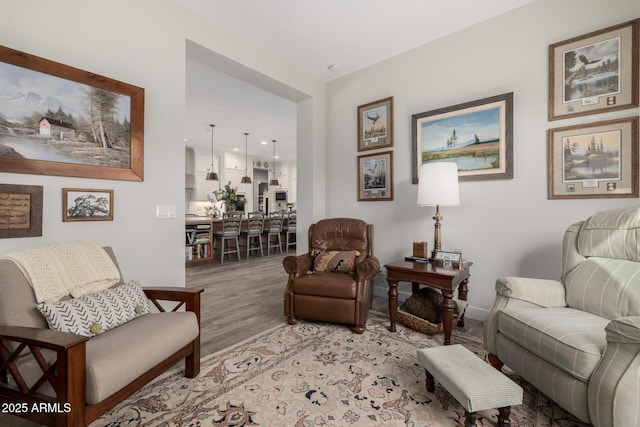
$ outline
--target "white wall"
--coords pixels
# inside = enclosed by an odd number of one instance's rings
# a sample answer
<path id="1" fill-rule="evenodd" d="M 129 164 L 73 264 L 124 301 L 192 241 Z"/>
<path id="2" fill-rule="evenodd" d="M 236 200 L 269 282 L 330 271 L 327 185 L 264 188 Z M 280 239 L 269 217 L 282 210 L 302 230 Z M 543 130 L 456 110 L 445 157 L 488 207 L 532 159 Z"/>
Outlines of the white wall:
<path id="1" fill-rule="evenodd" d="M 327 157 L 328 161 L 327 199 L 330 216 L 356 216 L 375 224 L 375 252 L 383 264 L 410 254 L 413 241 L 426 240 L 432 248 L 434 208 L 416 206 L 417 185 L 411 184 L 411 115 L 508 92 L 514 92 L 514 179 L 505 180 L 460 182 L 461 206 L 443 208 L 443 248 L 461 248 L 465 257 L 474 262 L 470 284 L 470 318 L 482 318 L 493 301 L 495 280 L 498 276 L 517 275 L 558 278 L 560 270 L 560 248 L 563 231 L 573 222 L 585 219 L 594 211 L 638 205 L 638 199 L 547 200 L 547 174 L 546 131 L 550 128 L 614 118 L 638 115 L 637 109 L 551 122 L 547 120 L 548 45 L 556 42 L 640 17 L 640 3 L 636 0 L 618 0 L 608 3 L 597 0 L 538 0 L 521 8 L 328 83 L 327 93 L 328 137 Z M 394 96 L 394 171 L 395 197 L 393 202 L 357 202 L 357 172 L 356 113 L 356 106 L 389 96 Z M 384 282 L 378 281 L 377 293 L 385 293 Z"/>
<path id="2" fill-rule="evenodd" d="M 280 84 L 281 90 L 303 95 L 296 102 L 305 98 L 303 138 L 299 143 L 299 153 L 324 141 L 324 84 L 248 43 L 220 30 L 171 0 L 3 0 L 0 16 L 0 42 L 5 46 L 145 88 L 144 182 L 132 182 L 0 173 L 0 183 L 42 185 L 44 190 L 43 237 L 36 238 L 0 239 L 0 254 L 49 242 L 73 239 L 85 239 L 114 247 L 126 279 L 137 278 L 145 285 L 184 285 L 184 187 L 185 55 L 187 40 L 192 40 L 249 70 L 259 70 L 263 79 Z M 115 210 L 113 222 L 62 223 L 62 187 L 113 189 Z M 156 204 L 174 204 L 178 210 L 177 219 L 158 220 L 154 217 Z M 318 173 L 317 162 L 323 162 L 310 157 L 303 160 L 314 165 L 299 168 L 306 173 Z M 298 210 L 313 212 L 315 203 L 312 199 Z M 304 178 L 315 186 L 324 179 L 322 175 Z M 309 102 L 314 108 L 305 108 Z"/>

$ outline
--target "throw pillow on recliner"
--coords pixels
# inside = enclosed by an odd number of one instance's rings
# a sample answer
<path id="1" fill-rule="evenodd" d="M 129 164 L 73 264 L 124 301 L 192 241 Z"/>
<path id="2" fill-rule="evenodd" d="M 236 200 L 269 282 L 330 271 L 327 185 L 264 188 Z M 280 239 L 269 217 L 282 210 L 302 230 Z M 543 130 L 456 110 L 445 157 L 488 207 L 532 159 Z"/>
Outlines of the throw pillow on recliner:
<path id="1" fill-rule="evenodd" d="M 51 303 L 40 303 L 37 307 L 47 321 L 50 329 L 91 337 L 121 325 L 136 317 L 150 312 L 150 306 L 149 301 L 138 281 L 133 280 L 122 285 L 89 295 Z"/>
<path id="2" fill-rule="evenodd" d="M 360 252 L 356 250 L 350 251 L 339 251 L 315 252 L 312 254 L 313 258 L 313 271 L 318 272 L 327 272 L 344 273 L 353 275 L 355 270 L 355 260 L 360 254 Z"/>

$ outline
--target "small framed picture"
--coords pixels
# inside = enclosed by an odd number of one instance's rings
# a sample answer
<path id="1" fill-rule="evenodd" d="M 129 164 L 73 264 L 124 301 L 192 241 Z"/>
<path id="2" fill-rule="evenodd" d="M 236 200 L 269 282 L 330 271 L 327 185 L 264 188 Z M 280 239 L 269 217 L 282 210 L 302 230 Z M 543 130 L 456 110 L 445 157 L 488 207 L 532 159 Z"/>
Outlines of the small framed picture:
<path id="1" fill-rule="evenodd" d="M 554 120 L 637 107 L 639 104 L 638 91 L 640 18 L 562 41 L 549 46 L 549 104 L 548 119 Z"/>
<path id="2" fill-rule="evenodd" d="M 114 190 L 90 189 L 63 188 L 63 222 L 82 221 L 109 221 L 113 220 L 113 202 Z"/>
<path id="3" fill-rule="evenodd" d="M 0 238 L 35 237 L 42 236 L 43 192 L 43 186 L 4 184 L 0 184 Z"/>
<path id="4" fill-rule="evenodd" d="M 393 151 L 387 151 L 378 153 L 358 156 L 358 201 L 393 201 Z"/>
<path id="5" fill-rule="evenodd" d="M 393 96 L 380 100 L 358 106 L 357 110 L 358 118 L 358 151 L 370 150 L 391 147 L 393 146 Z"/>
<path id="6" fill-rule="evenodd" d="M 638 146 L 639 142 L 638 129 L 639 117 L 632 117 L 550 129 L 548 133 L 548 199 L 617 198 L 638 197 Z"/>
<path id="7" fill-rule="evenodd" d="M 462 265 L 463 261 L 461 252 L 437 251 L 434 256 L 432 261 L 435 265 L 440 266 L 446 268 L 453 268 L 460 269 Z"/>

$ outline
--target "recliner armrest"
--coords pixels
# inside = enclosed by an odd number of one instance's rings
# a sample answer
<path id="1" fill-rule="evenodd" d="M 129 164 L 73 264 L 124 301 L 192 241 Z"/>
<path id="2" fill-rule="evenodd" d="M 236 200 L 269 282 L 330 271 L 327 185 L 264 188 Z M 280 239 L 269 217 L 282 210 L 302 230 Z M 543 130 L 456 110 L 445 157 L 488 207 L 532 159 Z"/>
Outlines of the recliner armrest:
<path id="1" fill-rule="evenodd" d="M 607 340 L 605 351 L 599 363 L 589 379 L 588 391 L 589 412 L 592 424 L 600 426 L 626 426 L 637 425 L 637 421 L 640 416 L 640 409 L 638 405 L 640 398 L 640 390 L 638 386 L 638 373 L 640 369 L 640 316 L 629 316 L 612 320 L 605 328 Z"/>
<path id="2" fill-rule="evenodd" d="M 509 276 L 497 279 L 495 287 L 496 293 L 505 297 L 517 299 L 529 302 L 544 307 L 566 307 L 565 287 L 560 281 L 552 280 L 518 277 Z"/>
<path id="3" fill-rule="evenodd" d="M 373 278 L 379 272 L 380 268 L 380 264 L 378 259 L 373 256 L 369 256 L 356 266 L 355 276 L 357 280 L 365 281 Z"/>
<path id="4" fill-rule="evenodd" d="M 309 253 L 297 256 L 293 255 L 288 256 L 283 259 L 283 266 L 285 270 L 288 274 L 298 275 L 306 272 L 312 269 L 312 259 Z"/>
<path id="5" fill-rule="evenodd" d="M 626 344 L 634 344 L 632 343 L 640 344 L 640 316 L 630 316 L 612 320 L 605 328 L 607 340 L 607 342 L 612 342 Z"/>

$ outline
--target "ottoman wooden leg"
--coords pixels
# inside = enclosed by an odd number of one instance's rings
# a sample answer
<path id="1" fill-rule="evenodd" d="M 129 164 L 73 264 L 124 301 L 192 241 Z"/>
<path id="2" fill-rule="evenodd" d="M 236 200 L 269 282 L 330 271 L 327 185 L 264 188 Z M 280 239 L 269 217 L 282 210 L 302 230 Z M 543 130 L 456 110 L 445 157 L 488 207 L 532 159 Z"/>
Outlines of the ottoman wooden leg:
<path id="1" fill-rule="evenodd" d="M 465 427 L 475 427 L 476 423 L 476 417 L 475 413 L 471 413 L 466 410 L 465 411 Z"/>
<path id="2" fill-rule="evenodd" d="M 426 390 L 431 393 L 433 393 L 435 390 L 435 383 L 434 378 L 425 368 L 426 378 Z"/>
<path id="3" fill-rule="evenodd" d="M 498 424 L 497 422 L 498 427 L 508 427 L 511 425 L 510 420 L 510 406 L 506 406 L 508 407 L 503 407 L 498 409 Z"/>

